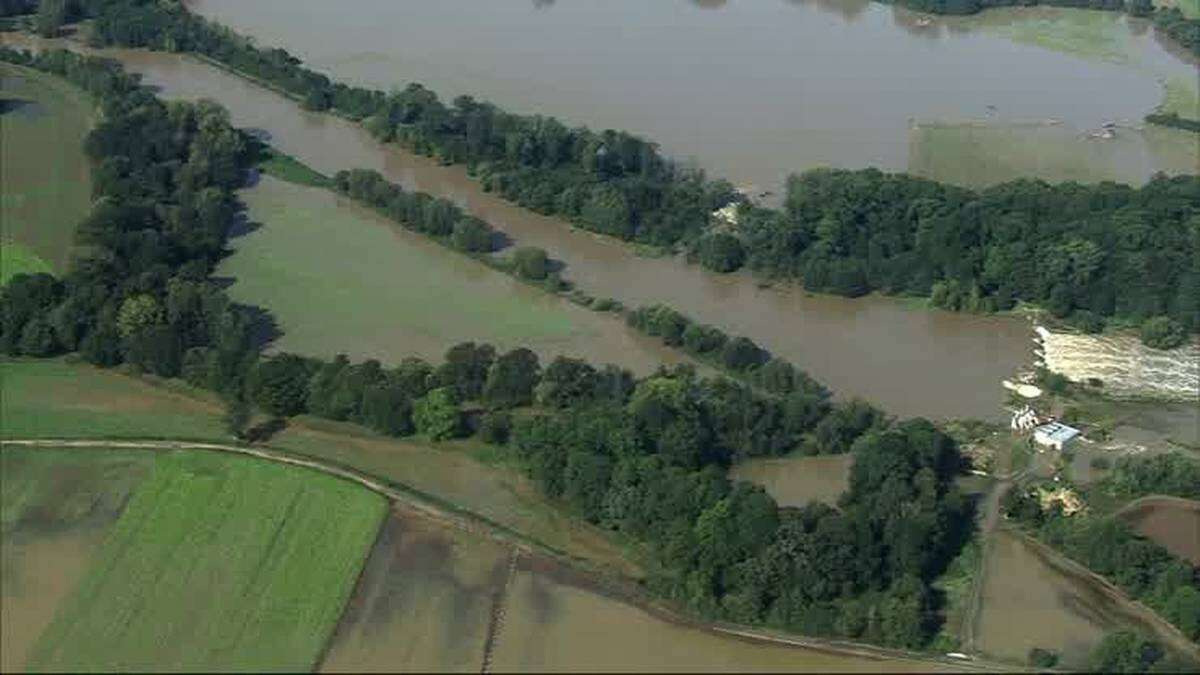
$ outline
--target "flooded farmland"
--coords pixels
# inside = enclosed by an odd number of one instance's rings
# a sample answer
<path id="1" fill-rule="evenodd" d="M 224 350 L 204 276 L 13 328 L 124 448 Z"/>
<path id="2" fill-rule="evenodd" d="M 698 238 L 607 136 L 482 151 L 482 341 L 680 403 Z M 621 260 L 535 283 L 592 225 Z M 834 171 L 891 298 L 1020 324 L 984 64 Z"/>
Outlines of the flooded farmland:
<path id="1" fill-rule="evenodd" d="M 1030 325 L 1015 316 L 985 316 L 912 308 L 898 300 L 871 296 L 857 299 L 811 295 L 796 287 L 762 288 L 748 275 L 716 276 L 678 258 L 644 258 L 620 242 L 574 229 L 557 219 L 536 215 L 482 192 L 461 167 L 444 167 L 391 146 L 379 146 L 364 130 L 342 119 L 302 111 L 294 102 L 223 71 L 177 55 L 117 50 L 104 52 L 142 75 L 168 98 L 211 98 L 227 106 L 236 125 L 267 130 L 274 145 L 326 174 L 353 167 L 375 169 L 409 187 L 454 199 L 469 211 L 495 225 L 521 245 L 539 245 L 566 265 L 565 277 L 596 297 L 613 297 L 631 306 L 662 301 L 699 320 L 752 338 L 775 353 L 794 362 L 842 396 L 860 396 L 899 416 L 1002 418 L 1004 391 L 998 383 L 1031 358 Z M 6 43 L 29 46 L 34 42 L 6 33 Z"/>
<path id="2" fill-rule="evenodd" d="M 6 64 L 0 64 L 0 218 L 0 246 L 15 243 L 27 249 L 58 273 L 65 270 L 71 254 L 76 225 L 84 218 L 90 206 L 90 170 L 83 151 L 83 140 L 91 126 L 93 105 L 82 92 L 57 79 Z"/>
<path id="3" fill-rule="evenodd" d="M 414 354 L 438 362 L 449 346 L 466 341 L 488 341 L 502 351 L 524 346 L 536 350 L 547 364 L 554 356 L 566 355 L 602 363 L 617 363 L 644 374 L 664 363 L 679 362 L 683 357 L 635 331 L 611 314 L 590 311 L 523 283 L 407 230 L 325 189 L 304 187 L 263 176 L 255 187 L 241 192 L 250 218 L 258 227 L 231 242 L 235 253 L 224 260 L 215 273 L 233 280 L 228 292 L 234 300 L 270 309 L 284 333 L 271 348 L 326 358 L 345 352 L 353 359 L 377 358 L 392 365 Z"/>
<path id="4" fill-rule="evenodd" d="M 523 565 L 510 584 L 505 623 L 496 643 L 494 664 L 497 671 L 560 672 L 566 670 L 586 672 L 885 672 L 926 671 L 940 669 L 937 663 L 854 655 L 748 640 L 670 621 L 592 589 L 551 564 Z"/>
<path id="5" fill-rule="evenodd" d="M 841 455 L 774 458 L 759 458 L 741 462 L 735 465 L 731 471 L 731 478 L 753 482 L 764 487 L 780 506 L 801 507 L 813 501 L 834 505 L 847 487 L 854 457 L 850 453 Z"/>
<path id="6" fill-rule="evenodd" d="M 1085 667 L 1089 653 L 1109 631 L 1131 630 L 1153 634 L 1157 627 L 1125 600 L 1119 600 L 1076 568 L 1048 555 L 1039 547 L 1031 544 L 1020 535 L 1002 529 L 995 533 L 985 565 L 982 607 L 976 623 L 975 646 L 988 657 L 1024 663 L 1030 650 L 1035 647 L 1053 650 L 1061 656 L 1060 665 L 1067 668 Z"/>
<path id="7" fill-rule="evenodd" d="M 355 0 L 343 6 L 314 0 L 269 1 L 189 0 L 193 10 L 273 45 L 283 46 L 329 75 L 385 90 L 418 80 L 448 99 L 465 93 L 519 112 L 548 114 L 597 128 L 627 129 L 661 142 L 669 155 L 693 159 L 719 176 L 776 190 L 787 173 L 818 166 L 904 170 L 914 166 L 909 131 L 913 123 L 976 120 L 1020 140 L 1026 122 L 1053 120 L 1065 130 L 1036 152 L 1012 158 L 1022 176 L 1063 177 L 1045 155 L 1086 152 L 1085 132 L 1110 119 L 1139 123 L 1165 96 L 1161 81 L 1180 80 L 1195 84 L 1195 70 L 1158 41 L 1149 22 L 1114 13 L 1052 8 L 995 9 L 973 17 L 933 17 L 863 0 L 693 2 L 678 0 L 648 3 L 635 0 L 500 0 L 481 4 L 472 0 L 415 1 Z M 1141 181 L 1158 169 L 1179 170 L 1151 141 L 1131 131 L 1124 149 L 1092 175 Z M 988 163 L 989 157 L 942 146 L 939 151 Z M 955 176 L 958 181 L 1001 177 L 969 173 Z"/>
<path id="8" fill-rule="evenodd" d="M 365 672 L 478 671 L 495 594 L 502 585 L 507 566 L 508 551 L 498 543 L 437 525 L 418 516 L 392 513 L 385 522 L 320 668 L 323 672 Z"/>
<path id="9" fill-rule="evenodd" d="M 1139 533 L 1162 546 L 1175 555 L 1190 562 L 1196 566 L 1200 566 L 1200 502 L 1167 497 L 1141 499 L 1122 511 L 1120 516 Z"/>

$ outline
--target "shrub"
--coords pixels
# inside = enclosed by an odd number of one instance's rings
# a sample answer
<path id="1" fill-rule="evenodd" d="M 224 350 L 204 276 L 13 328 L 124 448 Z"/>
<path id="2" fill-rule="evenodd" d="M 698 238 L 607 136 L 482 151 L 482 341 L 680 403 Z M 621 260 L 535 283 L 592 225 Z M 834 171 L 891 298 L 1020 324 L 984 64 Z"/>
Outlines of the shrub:
<path id="1" fill-rule="evenodd" d="M 549 259 L 545 250 L 537 247 L 521 247 L 514 252 L 512 263 L 514 272 L 521 278 L 538 281 L 546 279 L 549 273 Z"/>
<path id="2" fill-rule="evenodd" d="M 1181 325 L 1165 316 L 1159 316 L 1146 320 L 1141 327 L 1140 336 L 1143 343 L 1152 348 L 1164 350 L 1172 349 L 1181 346 L 1187 338 L 1186 332 Z"/>

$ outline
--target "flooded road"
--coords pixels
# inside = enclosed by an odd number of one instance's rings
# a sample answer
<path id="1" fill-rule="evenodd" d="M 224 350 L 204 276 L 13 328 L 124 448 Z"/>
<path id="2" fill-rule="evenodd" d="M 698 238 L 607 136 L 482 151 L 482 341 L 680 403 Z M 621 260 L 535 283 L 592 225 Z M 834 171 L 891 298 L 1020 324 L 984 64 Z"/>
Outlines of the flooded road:
<path id="1" fill-rule="evenodd" d="M 566 264 L 565 276 L 596 297 L 614 297 L 629 306 L 662 301 L 699 320 L 750 337 L 778 355 L 787 358 L 844 397 L 860 396 L 900 416 L 1000 418 L 1004 391 L 998 383 L 1031 358 L 1031 328 L 1027 321 L 1009 316 L 984 316 L 911 308 L 897 300 L 874 297 L 855 299 L 811 295 L 796 287 L 764 288 L 745 275 L 718 276 L 676 258 L 644 258 L 620 242 L 572 228 L 562 220 L 536 215 L 481 191 L 461 167 L 444 167 L 391 146 L 380 146 L 360 127 L 339 118 L 303 111 L 292 101 L 217 68 L 178 55 L 116 50 L 105 52 L 141 74 L 166 97 L 214 99 L 228 108 L 235 125 L 267 130 L 274 146 L 327 174 L 346 168 L 376 169 L 409 187 L 448 197 L 510 235 L 520 245 L 540 245 Z M 6 34 L 5 41 L 28 45 L 18 37 Z"/>
<path id="2" fill-rule="evenodd" d="M 190 0 L 191 9 L 269 44 L 281 46 L 333 77 L 385 90 L 418 80 L 446 99 L 465 93 L 517 112 L 550 114 L 573 124 L 633 131 L 661 143 L 665 151 L 732 180 L 777 190 L 787 173 L 817 166 L 911 168 L 962 180 L 976 179 L 976 173 L 953 173 L 945 155 L 976 163 L 993 159 L 953 139 L 953 149 L 937 138 L 938 163 L 908 144 L 916 123 L 976 120 L 1004 130 L 1013 124 L 1057 120 L 1068 132 L 1016 159 L 1018 172 L 1058 178 L 1062 169 L 1046 157 L 1085 151 L 1082 133 L 1110 119 L 1138 122 L 1162 100 L 1162 81 L 1190 81 L 1194 92 L 1196 72 L 1157 41 L 1150 23 L 1116 13 L 1053 9 L 992 10 L 974 17 L 929 17 L 865 0 L 738 0 L 729 2 L 600 0 L 354 0 L 342 4 L 318 0 Z M 1141 181 L 1156 169 L 1179 170 L 1178 157 L 1162 157 L 1151 140 L 1138 138 L 1114 160 L 1108 177 Z"/>

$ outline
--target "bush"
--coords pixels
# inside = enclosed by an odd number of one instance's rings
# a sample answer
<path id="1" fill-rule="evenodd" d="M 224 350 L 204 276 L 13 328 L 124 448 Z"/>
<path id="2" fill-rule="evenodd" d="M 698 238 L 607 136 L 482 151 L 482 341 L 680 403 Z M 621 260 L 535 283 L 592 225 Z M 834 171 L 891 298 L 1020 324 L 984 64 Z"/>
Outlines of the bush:
<path id="1" fill-rule="evenodd" d="M 549 273 L 549 259 L 545 250 L 537 247 L 523 247 L 516 250 L 513 256 L 512 263 L 514 272 L 523 279 L 538 281 L 546 279 Z"/>
<path id="2" fill-rule="evenodd" d="M 466 252 L 491 252 L 494 248 L 493 243 L 494 239 L 491 227 L 480 219 L 468 216 L 455 223 L 451 237 L 451 243 L 456 249 Z"/>
<path id="3" fill-rule="evenodd" d="M 1173 349 L 1182 345 L 1187 340 L 1187 333 L 1181 325 L 1165 316 L 1159 316 L 1146 320 L 1141 327 L 1140 336 L 1143 343 L 1151 348 L 1163 350 Z"/>
<path id="4" fill-rule="evenodd" d="M 762 365 L 767 359 L 767 353 L 747 337 L 737 337 L 726 344 L 721 350 L 721 363 L 725 368 L 735 371 L 744 371 L 756 366 Z"/>
<path id="5" fill-rule="evenodd" d="M 721 273 L 727 273 L 735 271 L 743 266 L 746 256 L 745 250 L 740 240 L 731 234 L 722 232 L 707 236 L 700 241 L 698 248 L 700 261 L 703 266 L 713 271 Z"/>
<path id="6" fill-rule="evenodd" d="M 462 433 L 462 415 L 453 389 L 449 387 L 441 387 L 430 392 L 424 397 L 418 400 L 414 405 L 413 418 L 417 431 L 434 441 L 454 438 Z"/>
<path id="7" fill-rule="evenodd" d="M 479 436 L 482 441 L 493 444 L 501 445 L 506 444 L 511 434 L 512 426 L 512 415 L 506 411 L 492 411 L 482 416 L 479 429 Z"/>

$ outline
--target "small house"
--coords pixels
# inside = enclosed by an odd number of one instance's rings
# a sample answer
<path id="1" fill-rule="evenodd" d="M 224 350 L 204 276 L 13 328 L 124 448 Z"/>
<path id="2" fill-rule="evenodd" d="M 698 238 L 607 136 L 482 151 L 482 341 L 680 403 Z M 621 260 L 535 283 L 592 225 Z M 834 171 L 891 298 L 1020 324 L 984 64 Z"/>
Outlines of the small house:
<path id="1" fill-rule="evenodd" d="M 1058 422 L 1053 422 L 1034 428 L 1034 440 L 1039 446 L 1052 448 L 1056 450 L 1061 451 L 1080 435 L 1079 430 Z"/>

